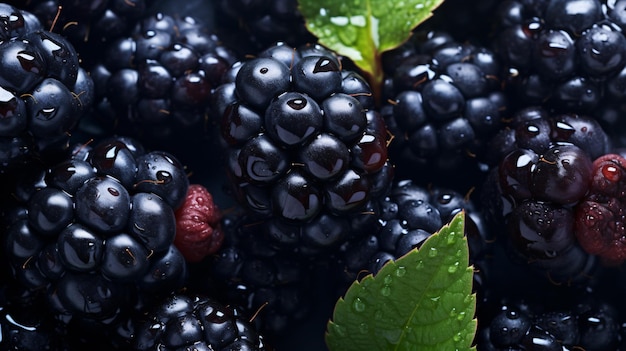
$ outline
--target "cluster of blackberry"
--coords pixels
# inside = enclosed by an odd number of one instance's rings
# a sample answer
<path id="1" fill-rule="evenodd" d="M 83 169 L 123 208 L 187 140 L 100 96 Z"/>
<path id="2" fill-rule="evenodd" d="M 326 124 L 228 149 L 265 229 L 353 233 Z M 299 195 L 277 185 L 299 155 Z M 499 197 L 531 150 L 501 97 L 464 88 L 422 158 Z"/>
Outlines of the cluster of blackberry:
<path id="1" fill-rule="evenodd" d="M 173 0 L 31 0 L 0 3 L 0 249 L 0 349 L 77 351 L 85 348 L 115 350 L 259 350 L 305 348 L 324 349 L 322 335 L 333 306 L 349 284 L 414 249 L 461 211 L 465 212 L 479 328 L 474 342 L 479 351 L 530 350 L 626 350 L 626 308 L 619 298 L 626 290 L 623 270 L 626 259 L 626 157 L 625 144 L 626 2 L 619 0 L 448 0 L 401 46 L 382 55 L 384 86 L 373 89 L 352 61 L 319 44 L 306 28 L 296 0 L 258 1 L 189 1 L 179 7 Z M 536 301 L 535 295 L 560 296 L 559 301 Z M 214 14 L 214 18 L 194 16 L 195 12 Z"/>

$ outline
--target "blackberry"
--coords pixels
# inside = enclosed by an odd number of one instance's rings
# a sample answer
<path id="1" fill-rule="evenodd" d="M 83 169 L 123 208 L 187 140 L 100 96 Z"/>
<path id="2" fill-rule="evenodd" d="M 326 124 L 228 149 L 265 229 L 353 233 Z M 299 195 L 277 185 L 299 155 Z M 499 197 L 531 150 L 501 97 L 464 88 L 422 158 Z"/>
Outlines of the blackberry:
<path id="1" fill-rule="evenodd" d="M 447 32 L 417 32 L 410 40 L 399 48 L 383 55 L 386 80 L 386 97 L 390 105 L 383 107 L 385 119 L 394 138 L 390 146 L 391 157 L 396 161 L 397 171 L 400 177 L 413 177 L 422 181 L 435 181 L 439 184 L 460 188 L 474 185 L 482 174 L 481 164 L 486 142 L 502 125 L 502 121 L 506 116 L 507 100 L 500 90 L 500 64 L 495 54 L 486 48 L 468 43 L 459 43 Z M 462 169 L 467 175 L 467 182 L 463 183 L 455 176 L 450 174 Z"/>
<path id="2" fill-rule="evenodd" d="M 507 90 L 516 97 L 515 101 L 519 103 L 515 109 L 530 105 L 543 104 L 552 111 L 593 115 L 598 119 L 609 133 L 619 136 L 623 130 L 621 119 L 615 119 L 623 109 L 623 82 L 626 65 L 626 39 L 623 32 L 626 28 L 623 13 L 623 5 L 618 1 L 593 0 L 587 1 L 527 1 L 507 0 L 500 4 L 496 14 L 497 34 L 495 40 L 495 50 L 502 59 L 508 75 L 505 85 Z"/>
<path id="3" fill-rule="evenodd" d="M 13 275 L 26 288 L 45 291 L 50 304 L 64 320 L 80 319 L 108 322 L 154 297 L 168 293 L 180 287 L 185 280 L 186 268 L 184 258 L 173 244 L 176 227 L 174 212 L 184 201 L 188 185 L 186 173 L 174 156 L 161 151 L 146 152 L 140 144 L 128 138 L 116 137 L 104 140 L 92 147 L 82 147 L 71 157 L 47 170 L 34 172 L 33 177 L 24 177 L 23 182 L 14 190 L 16 205 L 11 216 L 12 221 L 4 236 L 5 250 Z"/>
<path id="4" fill-rule="evenodd" d="M 256 223 L 246 216 L 232 215 L 224 218 L 222 227 L 225 232 L 225 240 L 220 250 L 204 264 L 210 268 L 201 268 L 196 280 L 207 281 L 212 278 L 210 285 L 216 289 L 220 300 L 240 306 L 245 315 L 254 317 L 254 325 L 272 340 L 279 340 L 293 330 L 293 326 L 303 322 L 312 312 L 317 298 L 314 292 L 323 289 L 313 285 L 313 279 L 315 264 L 276 249 L 262 235 L 262 224 Z M 211 273 L 209 277 L 205 273 L 208 269 Z M 330 285 L 327 280 L 323 285 Z"/>
<path id="5" fill-rule="evenodd" d="M 494 215 L 494 223 L 504 223 L 502 241 L 510 248 L 512 257 L 540 272 L 545 273 L 553 282 L 585 282 L 596 267 L 595 257 L 589 255 L 581 248 L 574 234 L 574 225 L 576 218 L 574 207 L 588 192 L 592 174 L 592 160 L 608 152 L 610 147 L 607 135 L 595 120 L 586 116 L 571 114 L 561 114 L 551 115 L 541 108 L 531 107 L 519 111 L 515 114 L 510 128 L 503 129 L 495 138 L 493 146 L 499 148 L 494 154 L 506 156 L 492 156 L 500 161 L 491 174 L 488 187 L 496 187 L 493 192 L 485 191 L 484 195 Z"/>
<path id="6" fill-rule="evenodd" d="M 232 81 L 219 88 L 221 100 L 217 102 L 222 138 L 227 153 L 226 168 L 232 183 L 234 195 L 245 207 L 268 223 L 271 238 L 279 245 L 304 252 L 317 252 L 336 248 L 349 234 L 367 227 L 355 227 L 357 221 L 365 221 L 371 210 L 371 200 L 385 192 L 392 174 L 392 168 L 387 161 L 387 138 L 384 120 L 373 108 L 373 100 L 367 83 L 355 72 L 342 70 L 338 57 L 319 46 L 307 46 L 295 49 L 285 45 L 278 45 L 267 49 L 255 58 L 233 67 Z"/>
<path id="7" fill-rule="evenodd" d="M 159 13 L 155 15 L 143 17 L 130 36 L 119 38 L 106 46 L 104 54 L 91 69 L 91 74 L 94 79 L 96 91 L 95 112 L 90 119 L 81 125 L 83 131 L 89 134 L 103 135 L 118 132 L 134 137 L 149 147 L 179 154 L 187 154 L 186 148 L 193 148 L 200 140 L 203 146 L 210 130 L 208 111 L 212 89 L 221 83 L 221 76 L 234 61 L 235 57 L 205 25 L 191 17 L 180 18 Z M 177 143 L 170 142 L 173 138 L 178 139 Z"/>
<path id="8" fill-rule="evenodd" d="M 2 106 L 0 130 L 0 173 L 31 163 L 35 160 L 47 162 L 53 160 L 68 147 L 70 134 L 85 112 L 89 109 L 93 99 L 93 81 L 80 66 L 78 56 L 73 46 L 63 36 L 45 31 L 33 14 L 6 4 L 0 4 L 0 21 L 2 25 L 0 51 L 0 59 L 3 63 L 0 72 L 0 102 Z"/>
<path id="9" fill-rule="evenodd" d="M 135 350 L 178 350 L 183 349 L 206 350 L 251 350 L 259 351 L 269 349 L 265 344 L 263 336 L 259 334 L 247 320 L 243 318 L 237 308 L 223 305 L 209 297 L 191 294 L 175 294 L 170 296 L 153 308 L 143 318 L 136 320 L 136 333 L 133 341 Z"/>
<path id="10" fill-rule="evenodd" d="M 490 316 L 485 315 L 477 334 L 476 346 L 479 351 L 512 350 L 571 350 L 575 349 L 594 350 L 616 350 L 620 341 L 620 326 L 622 317 L 613 300 L 595 292 L 583 292 L 560 293 L 551 297 L 547 297 L 549 304 L 527 296 L 513 299 L 504 298 Z M 554 298 L 558 296 L 559 302 Z"/>

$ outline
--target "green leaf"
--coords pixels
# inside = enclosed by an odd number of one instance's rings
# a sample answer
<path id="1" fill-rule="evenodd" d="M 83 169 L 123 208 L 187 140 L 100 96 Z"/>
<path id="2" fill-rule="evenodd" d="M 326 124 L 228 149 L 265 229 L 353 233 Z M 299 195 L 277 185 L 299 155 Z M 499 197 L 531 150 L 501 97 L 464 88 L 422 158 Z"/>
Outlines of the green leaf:
<path id="1" fill-rule="evenodd" d="M 395 350 L 436 351 L 445 350 L 472 351 L 471 345 L 476 331 L 476 320 L 474 316 L 476 305 L 475 296 L 472 292 L 473 269 L 469 264 L 469 253 L 467 240 L 464 234 L 465 213 L 461 212 L 454 217 L 451 223 L 427 239 L 419 250 L 415 249 L 399 259 L 386 263 L 376 276 L 370 274 L 360 281 L 355 281 L 343 297 L 337 301 L 332 320 L 327 324 L 326 343 L 331 351 Z"/>
<path id="2" fill-rule="evenodd" d="M 397 47 L 410 37 L 411 30 L 431 16 L 434 9 L 444 1 L 441 0 L 299 0 L 299 9 L 306 21 L 307 28 L 316 36 L 321 44 L 354 61 L 368 78 L 374 91 L 379 91 L 382 87 L 383 75 L 381 63 L 381 54 L 386 51 Z"/>

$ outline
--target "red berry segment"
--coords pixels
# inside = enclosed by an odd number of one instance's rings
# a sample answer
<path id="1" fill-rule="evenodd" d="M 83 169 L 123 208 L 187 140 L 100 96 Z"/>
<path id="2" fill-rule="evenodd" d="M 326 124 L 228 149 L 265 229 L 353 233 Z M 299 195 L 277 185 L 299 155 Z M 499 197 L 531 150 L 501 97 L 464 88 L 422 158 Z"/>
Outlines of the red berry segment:
<path id="1" fill-rule="evenodd" d="M 183 206 L 176 211 L 176 236 L 174 242 L 175 246 L 179 249 L 188 262 L 199 262 L 207 256 L 213 254 L 220 248 L 224 238 L 220 225 L 221 214 L 219 209 L 213 200 L 212 196 L 205 187 L 197 184 L 190 184 Z"/>
<path id="2" fill-rule="evenodd" d="M 626 228 L 624 224 L 626 220 L 626 196 L 625 192 L 626 186 L 626 179 L 623 175 L 626 170 L 626 159 L 616 154 L 607 154 L 595 160 L 593 164 L 592 179 L 589 192 L 582 202 L 576 206 L 576 236 L 581 245 L 587 252 L 600 256 L 611 263 L 620 263 L 626 260 Z"/>

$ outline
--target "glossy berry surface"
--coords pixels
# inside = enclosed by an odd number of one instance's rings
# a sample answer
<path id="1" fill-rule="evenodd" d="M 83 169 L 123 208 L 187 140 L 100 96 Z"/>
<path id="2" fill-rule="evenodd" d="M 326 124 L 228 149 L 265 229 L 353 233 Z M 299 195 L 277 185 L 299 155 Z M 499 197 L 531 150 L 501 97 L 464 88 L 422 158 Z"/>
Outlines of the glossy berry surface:
<path id="1" fill-rule="evenodd" d="M 175 294 L 167 298 L 147 313 L 145 317 L 136 321 L 136 334 L 134 338 L 134 350 L 177 350 L 183 348 L 192 348 L 196 350 L 253 350 L 260 351 L 266 349 L 263 339 L 239 313 L 238 309 L 223 305 L 211 298 L 203 296 L 188 294 Z"/>
<path id="2" fill-rule="evenodd" d="M 371 109 L 373 105 L 369 88 L 362 78 L 350 71 L 342 71 L 339 60 L 333 53 L 319 46 L 306 46 L 294 49 L 282 44 L 268 48 L 255 58 L 234 66 L 233 81 L 219 88 L 235 91 L 232 95 L 224 96 L 217 105 L 222 106 L 220 122 L 222 139 L 228 153 L 227 170 L 234 184 L 234 192 L 240 203 L 266 221 L 272 222 L 269 236 L 280 245 L 298 248 L 298 240 L 312 252 L 337 247 L 348 234 L 337 228 L 351 228 L 350 215 L 358 216 L 387 186 L 391 166 L 387 162 L 387 152 L 385 123 L 379 113 Z M 316 238 L 307 239 L 308 232 L 319 236 L 325 242 L 315 242 Z"/>
<path id="3" fill-rule="evenodd" d="M 57 34 L 46 31 L 34 15 L 7 4 L 0 4 L 0 20 L 2 24 L 2 42 L 0 46 L 0 59 L 3 63 L 0 78 L 0 172 L 4 172 L 11 168 L 20 167 L 41 159 L 49 159 L 53 162 L 54 158 L 68 147 L 70 133 L 76 126 L 93 101 L 94 88 L 91 78 L 79 64 L 78 54 L 68 40 Z"/>
<path id="4" fill-rule="evenodd" d="M 80 152 L 47 170 L 34 173 L 33 180 L 24 179 L 15 191 L 17 203 L 15 210 L 19 214 L 13 218 L 3 239 L 13 275 L 25 288 L 47 290 L 47 297 L 59 314 L 71 317 L 99 320 L 115 317 L 125 308 L 132 308 L 141 294 L 166 294 L 183 281 L 186 270 L 184 259 L 173 243 L 176 232 L 175 210 L 183 203 L 188 187 L 188 180 L 183 168 L 173 156 L 159 151 L 145 152 L 140 145 L 126 138 L 110 138 Z"/>

